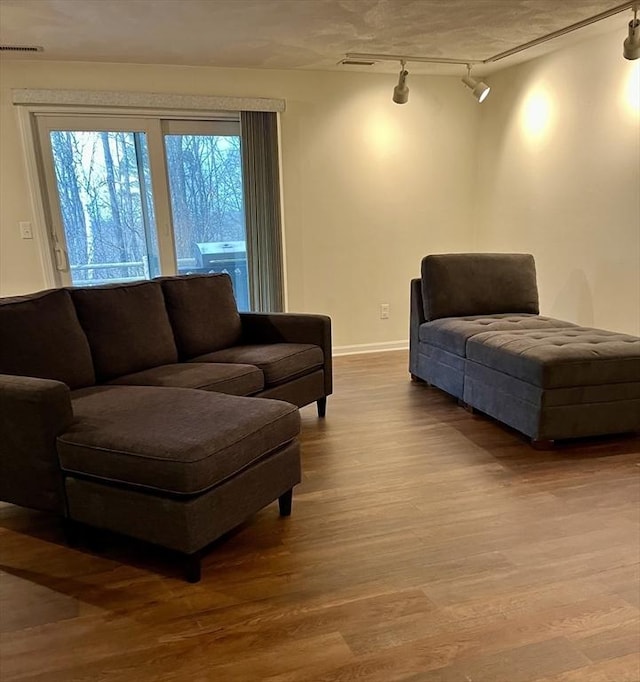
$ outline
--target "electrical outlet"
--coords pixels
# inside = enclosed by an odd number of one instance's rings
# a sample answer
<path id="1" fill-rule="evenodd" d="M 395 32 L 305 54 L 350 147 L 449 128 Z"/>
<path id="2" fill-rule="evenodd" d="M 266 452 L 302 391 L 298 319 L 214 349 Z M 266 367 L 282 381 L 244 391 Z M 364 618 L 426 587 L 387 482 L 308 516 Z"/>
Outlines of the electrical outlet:
<path id="1" fill-rule="evenodd" d="M 388 303 L 384 303 L 380 304 L 380 319 L 388 319 L 389 317 L 390 311 L 390 307 Z"/>
<path id="2" fill-rule="evenodd" d="M 32 226 L 30 222 L 20 222 L 19 224 L 20 234 L 22 239 L 33 239 L 33 235 Z"/>

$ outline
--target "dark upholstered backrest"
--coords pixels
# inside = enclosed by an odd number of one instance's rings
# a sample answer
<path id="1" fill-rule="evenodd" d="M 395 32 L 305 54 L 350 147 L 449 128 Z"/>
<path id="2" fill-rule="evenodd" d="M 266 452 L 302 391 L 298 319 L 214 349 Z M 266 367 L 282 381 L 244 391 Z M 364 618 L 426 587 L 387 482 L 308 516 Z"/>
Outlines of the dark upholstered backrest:
<path id="1" fill-rule="evenodd" d="M 79 318 L 88 339 L 98 380 L 103 381 L 153 367 L 177 362 L 178 356 L 171 326 L 167 313 L 160 282 L 146 282 L 69 289 Z"/>
<path id="2" fill-rule="evenodd" d="M 209 275 L 191 275 L 161 279 L 167 309 L 180 355 L 186 359 L 239 344 L 241 338 L 242 330 L 241 320 L 237 308 L 230 277 L 226 274 L 213 274 Z"/>
<path id="3" fill-rule="evenodd" d="M 539 313 L 537 284 L 534 257 L 529 254 L 510 254 L 471 253 L 467 254 L 443 254 L 426 256 L 421 263 L 422 292 L 425 318 L 431 320 L 447 317 L 504 313 Z"/>
<path id="4" fill-rule="evenodd" d="M 73 389 L 95 384 L 94 370 L 89 344 L 79 321 L 68 291 L 57 289 L 20 297 L 0 299 L 0 373 L 5 374 L 51 379 L 63 382 Z"/>

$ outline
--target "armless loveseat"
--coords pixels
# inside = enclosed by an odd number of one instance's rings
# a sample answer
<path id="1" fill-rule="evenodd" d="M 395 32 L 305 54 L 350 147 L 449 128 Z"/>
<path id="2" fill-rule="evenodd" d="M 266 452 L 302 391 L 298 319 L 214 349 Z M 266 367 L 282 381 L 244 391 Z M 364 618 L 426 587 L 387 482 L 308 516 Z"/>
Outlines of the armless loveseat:
<path id="1" fill-rule="evenodd" d="M 199 579 L 200 550 L 263 507 L 279 498 L 281 515 L 290 514 L 292 489 L 300 481 L 299 407 L 316 401 L 322 417 L 332 388 L 330 319 L 321 315 L 238 313 L 228 275 L 197 275 L 106 286 L 50 290 L 22 297 L 0 299 L 0 500 L 58 514 L 70 521 L 120 532 L 186 554 L 189 579 Z"/>
<path id="2" fill-rule="evenodd" d="M 640 431 L 640 337 L 585 327 L 539 315 L 537 283 L 533 256 L 526 254 L 441 254 L 424 257 L 421 264 L 421 278 L 411 281 L 410 350 L 410 373 L 414 379 L 422 380 L 451 394 L 465 404 L 497 419 L 525 434 L 539 445 L 548 445 L 555 440 Z"/>

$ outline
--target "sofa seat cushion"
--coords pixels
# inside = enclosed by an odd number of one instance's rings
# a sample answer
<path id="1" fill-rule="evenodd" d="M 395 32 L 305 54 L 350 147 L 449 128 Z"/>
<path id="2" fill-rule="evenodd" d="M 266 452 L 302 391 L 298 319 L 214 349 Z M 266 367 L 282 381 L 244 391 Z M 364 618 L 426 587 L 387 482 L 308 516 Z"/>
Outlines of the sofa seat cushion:
<path id="1" fill-rule="evenodd" d="M 178 355 L 160 283 L 147 281 L 133 283 L 69 289 L 79 318 L 88 339 L 98 380 L 103 381 L 157 366 L 178 362 Z"/>
<path id="2" fill-rule="evenodd" d="M 564 329 L 549 329 L 490 332 L 475 335 L 467 341 L 467 359 L 543 388 L 552 388 L 600 385 L 640 381 L 640 338 L 620 333 L 574 326 Z"/>
<path id="3" fill-rule="evenodd" d="M 194 362 L 232 363 L 251 364 L 256 366 L 263 372 L 266 386 L 272 386 L 280 384 L 310 373 L 323 366 L 324 358 L 322 349 L 318 346 L 311 344 L 276 343 L 260 345 L 242 345 L 203 355 L 193 359 Z"/>
<path id="4" fill-rule="evenodd" d="M 70 429 L 57 438 L 57 446 L 61 467 L 67 473 L 123 484 L 183 495 L 198 494 L 211 488 L 294 439 L 299 432 L 300 420 L 297 408 L 286 402 L 226 395 L 206 391 L 180 388 L 128 386 L 100 386 L 72 392 L 72 403 L 76 420 Z"/>
<path id="5" fill-rule="evenodd" d="M 230 275 L 224 274 L 189 275 L 166 278 L 160 280 L 179 352 L 182 358 L 189 358 L 228 347 L 240 342 L 242 331 L 241 319 L 237 308 Z"/>
<path id="6" fill-rule="evenodd" d="M 68 291 L 59 289 L 40 292 L 25 296 L 0 299 L 0 373 L 56 380 L 64 383 L 73 389 L 95 384 L 94 369 L 88 340 L 80 324 Z"/>
<path id="7" fill-rule="evenodd" d="M 264 387 L 264 380 L 262 372 L 254 365 L 237 364 L 190 363 L 180 363 L 176 364 L 164 365 L 114 379 L 108 384 L 123 385 L 159 386 L 186 388 L 193 388 L 219 392 L 234 395 L 250 395 L 261 391 Z"/>
<path id="8" fill-rule="evenodd" d="M 501 314 L 443 318 L 424 323 L 419 327 L 419 340 L 460 356 L 465 357 L 467 340 L 476 334 L 484 332 L 526 329 L 558 328 L 573 327 L 572 323 L 532 314 L 517 314 L 508 313 Z"/>

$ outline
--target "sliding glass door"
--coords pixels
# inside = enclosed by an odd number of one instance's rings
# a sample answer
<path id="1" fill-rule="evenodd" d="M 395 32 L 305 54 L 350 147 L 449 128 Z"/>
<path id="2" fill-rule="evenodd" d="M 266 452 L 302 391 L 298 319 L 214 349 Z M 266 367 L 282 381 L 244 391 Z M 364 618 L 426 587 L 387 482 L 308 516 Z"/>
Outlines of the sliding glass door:
<path id="1" fill-rule="evenodd" d="M 238 122 L 179 121 L 169 120 L 163 122 L 164 142 L 168 175 L 177 266 L 178 273 L 201 272 L 226 272 L 231 276 L 239 308 L 249 310 L 249 296 L 245 221 L 244 217 L 241 142 Z"/>
<path id="2" fill-rule="evenodd" d="M 50 241 L 60 285 L 91 285 L 147 279 L 161 274 L 227 272 L 232 278 L 239 309 L 250 309 L 248 280 L 240 131 L 238 121 L 184 121 L 140 118 L 38 115 L 37 122 L 50 217 Z"/>

